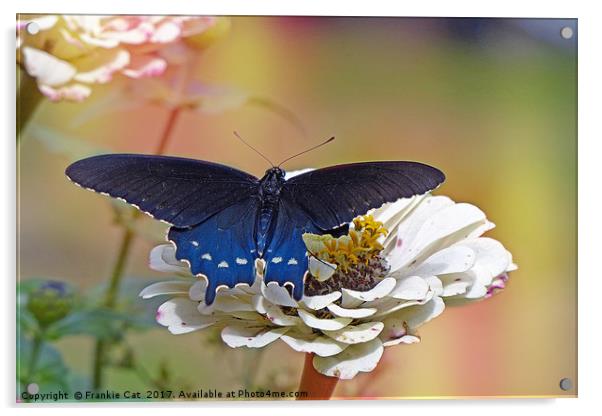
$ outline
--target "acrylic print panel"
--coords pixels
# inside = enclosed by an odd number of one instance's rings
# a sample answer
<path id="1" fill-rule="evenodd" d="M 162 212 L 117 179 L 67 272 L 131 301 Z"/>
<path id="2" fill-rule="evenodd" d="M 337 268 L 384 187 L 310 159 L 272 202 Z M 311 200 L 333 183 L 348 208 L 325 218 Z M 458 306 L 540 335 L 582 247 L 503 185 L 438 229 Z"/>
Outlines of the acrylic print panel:
<path id="1" fill-rule="evenodd" d="M 575 397 L 577 393 L 576 354 L 576 97 L 577 21 L 566 19 L 509 19 L 20 15 L 17 20 L 19 200 L 17 400 L 21 402 L 76 401 L 277 400 L 314 399 L 520 397 Z M 283 163 L 287 175 L 272 166 L 335 135 L 334 141 Z M 361 162 L 350 167 L 322 168 Z"/>

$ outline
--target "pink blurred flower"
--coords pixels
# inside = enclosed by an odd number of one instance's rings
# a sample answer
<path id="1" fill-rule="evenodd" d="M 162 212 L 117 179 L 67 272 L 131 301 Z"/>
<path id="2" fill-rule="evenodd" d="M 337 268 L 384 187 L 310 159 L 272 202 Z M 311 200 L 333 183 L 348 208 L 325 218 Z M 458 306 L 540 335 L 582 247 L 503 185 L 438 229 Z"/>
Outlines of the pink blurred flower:
<path id="1" fill-rule="evenodd" d="M 162 75 L 170 64 L 179 64 L 170 60 L 170 55 L 174 55 L 172 48 L 185 42 L 190 45 L 202 46 L 212 38 L 211 29 L 216 27 L 220 18 L 211 17 L 163 16 L 86 16 L 48 15 L 18 21 L 17 29 L 17 61 L 29 75 L 35 78 L 40 91 L 52 101 L 68 100 L 81 101 L 89 96 L 93 85 L 107 83 L 119 74 L 131 79 L 154 77 Z M 31 35 L 26 28 L 29 23 L 35 23 L 39 31 Z"/>

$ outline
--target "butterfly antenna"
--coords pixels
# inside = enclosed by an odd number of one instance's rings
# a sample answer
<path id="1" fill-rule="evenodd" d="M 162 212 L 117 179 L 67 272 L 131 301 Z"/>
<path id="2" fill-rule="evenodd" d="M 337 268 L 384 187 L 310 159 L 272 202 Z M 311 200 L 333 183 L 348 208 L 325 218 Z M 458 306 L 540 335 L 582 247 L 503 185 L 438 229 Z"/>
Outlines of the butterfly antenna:
<path id="1" fill-rule="evenodd" d="M 243 143 L 259 155 L 264 159 L 273 167 L 274 167 L 274 164 L 264 155 L 254 147 L 243 139 L 235 130 L 233 133 L 242 143 Z"/>
<path id="2" fill-rule="evenodd" d="M 308 249 L 306 249 L 308 253 L 318 261 L 325 265 L 333 270 L 336 270 L 336 267 L 333 267 L 333 265 L 321 259 L 314 253 Z"/>
<path id="3" fill-rule="evenodd" d="M 321 143 L 303 151 L 287 158 L 283 161 L 278 164 L 278 167 L 289 161 L 294 158 L 309 152 L 327 144 L 333 141 L 336 138 L 333 136 Z"/>

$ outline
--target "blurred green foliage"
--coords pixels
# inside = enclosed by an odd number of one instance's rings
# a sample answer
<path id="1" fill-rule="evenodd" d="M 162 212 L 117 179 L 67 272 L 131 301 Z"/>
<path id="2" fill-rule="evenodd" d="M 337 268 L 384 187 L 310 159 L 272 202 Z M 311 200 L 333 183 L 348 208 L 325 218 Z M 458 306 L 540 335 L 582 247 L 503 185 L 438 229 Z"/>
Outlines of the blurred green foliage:
<path id="1" fill-rule="evenodd" d="M 67 367 L 60 352 L 52 344 L 68 336 L 84 336 L 106 340 L 118 348 L 108 364 L 136 372 L 141 371 L 142 376 L 162 385 L 169 380 L 169 369 L 164 364 L 160 369 L 160 374 L 155 378 L 139 368 L 135 356 L 134 350 L 125 343 L 125 334 L 134 331 L 145 331 L 157 325 L 154 319 L 154 312 L 164 297 L 159 297 L 150 301 L 144 301 L 137 296 L 143 288 L 157 281 L 137 278 L 126 278 L 122 283 L 122 298 L 114 308 L 109 309 L 103 306 L 99 300 L 105 288 L 104 284 L 83 292 L 75 290 L 71 285 L 54 280 L 36 278 L 20 282 L 17 287 L 18 301 L 18 315 L 17 376 L 21 391 L 25 390 L 30 383 L 37 384 L 41 392 L 53 392 L 59 389 L 70 391 L 81 389 L 90 389 L 90 382 L 85 376 Z"/>

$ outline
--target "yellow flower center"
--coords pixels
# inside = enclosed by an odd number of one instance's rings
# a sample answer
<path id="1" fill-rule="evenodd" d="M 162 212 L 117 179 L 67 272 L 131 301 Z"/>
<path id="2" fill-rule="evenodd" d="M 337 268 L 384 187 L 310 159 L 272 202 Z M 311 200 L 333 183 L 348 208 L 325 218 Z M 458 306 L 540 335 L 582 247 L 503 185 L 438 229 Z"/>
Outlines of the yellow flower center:
<path id="1" fill-rule="evenodd" d="M 341 270 L 346 270 L 361 263 L 367 264 L 373 258 L 379 255 L 383 248 L 379 238 L 386 236 L 388 232 L 381 222 L 377 221 L 370 215 L 358 217 L 353 220 L 353 226 L 346 235 L 336 238 L 330 235 L 318 235 L 309 233 L 303 234 L 303 239 L 310 254 L 324 261 L 338 265 Z"/>

